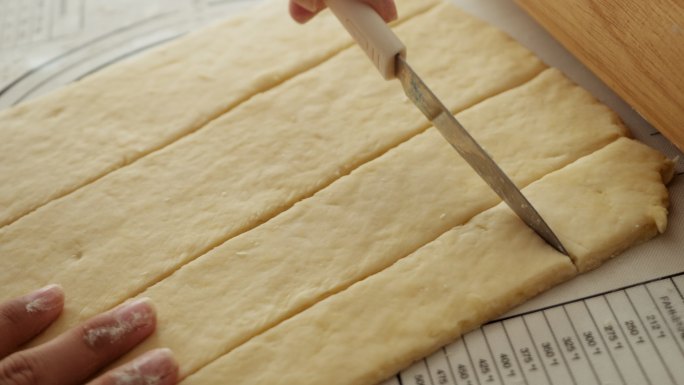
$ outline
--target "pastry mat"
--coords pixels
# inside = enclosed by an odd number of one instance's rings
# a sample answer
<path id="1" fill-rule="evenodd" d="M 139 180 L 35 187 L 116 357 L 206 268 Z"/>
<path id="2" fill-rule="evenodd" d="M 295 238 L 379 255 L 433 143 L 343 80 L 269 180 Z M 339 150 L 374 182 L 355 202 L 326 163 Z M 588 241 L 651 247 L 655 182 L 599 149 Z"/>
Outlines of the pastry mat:
<path id="1" fill-rule="evenodd" d="M 414 365 L 383 385 L 504 384 L 552 384 L 556 385 L 589 384 L 681 384 L 684 379 L 684 368 L 681 364 L 684 356 L 684 273 L 674 275 L 600 294 L 490 322 Z"/>
<path id="2" fill-rule="evenodd" d="M 474 331 L 389 380 L 387 384 L 422 385 L 471 384 L 675 384 L 684 382 L 684 261 L 681 255 L 684 245 L 684 178 L 679 176 L 670 184 L 671 208 L 668 231 L 652 241 L 629 250 L 595 271 L 582 275 L 535 298 L 501 318 Z M 0 0 L 0 109 L 45 93 L 121 60 L 180 36 L 189 31 L 240 11 L 260 0 Z M 683 156 L 678 150 L 587 70 L 510 0 L 450 0 L 460 7 L 502 29 L 533 51 L 548 64 L 558 68 L 618 113 L 637 138 L 673 158 Z M 684 174 L 684 165 L 678 160 L 676 173 Z"/>

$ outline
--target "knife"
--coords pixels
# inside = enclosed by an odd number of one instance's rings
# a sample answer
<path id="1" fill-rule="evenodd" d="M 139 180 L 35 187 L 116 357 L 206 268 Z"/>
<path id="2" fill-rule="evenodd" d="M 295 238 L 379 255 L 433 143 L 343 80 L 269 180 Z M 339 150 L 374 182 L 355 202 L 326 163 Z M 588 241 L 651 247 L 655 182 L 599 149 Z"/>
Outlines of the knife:
<path id="1" fill-rule="evenodd" d="M 326 0 L 326 4 L 369 57 L 386 80 L 399 79 L 407 96 L 434 125 L 443 136 L 481 177 L 521 219 L 550 245 L 563 254 L 569 255 L 558 238 L 537 211 L 510 179 L 427 86 L 407 63 L 405 46 L 370 5 L 357 0 Z"/>

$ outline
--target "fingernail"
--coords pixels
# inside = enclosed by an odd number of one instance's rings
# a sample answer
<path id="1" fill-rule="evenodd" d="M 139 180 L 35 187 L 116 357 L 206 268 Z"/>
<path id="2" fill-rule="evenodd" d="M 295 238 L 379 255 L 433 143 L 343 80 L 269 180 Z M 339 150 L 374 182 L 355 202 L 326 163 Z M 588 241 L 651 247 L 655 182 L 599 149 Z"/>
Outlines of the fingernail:
<path id="1" fill-rule="evenodd" d="M 26 297 L 27 301 L 25 308 L 28 313 L 35 313 L 48 311 L 63 306 L 63 290 L 60 285 L 55 284 L 51 284 L 40 289 L 30 294 Z"/>
<path id="2" fill-rule="evenodd" d="M 97 347 L 104 343 L 113 343 L 118 341 L 135 331 L 153 325 L 155 320 L 155 312 L 149 298 L 143 298 L 127 302 L 112 310 L 107 318 L 98 325 L 92 327 L 85 331 L 84 336 L 85 341 L 92 347 Z"/>
<path id="3" fill-rule="evenodd" d="M 113 374 L 116 385 L 158 385 L 175 384 L 178 376 L 178 366 L 170 349 L 163 348 L 153 350 L 139 357 L 130 363 L 121 368 L 116 370 Z"/>
<path id="4" fill-rule="evenodd" d="M 310 12 L 316 12 L 317 10 L 318 1 L 316 0 L 298 0 L 297 3 L 298 4 Z"/>
<path id="5" fill-rule="evenodd" d="M 155 311 L 150 299 L 147 297 L 137 299 L 129 300 L 120 305 L 113 310 L 113 317 L 134 327 L 147 325 L 153 316 Z"/>

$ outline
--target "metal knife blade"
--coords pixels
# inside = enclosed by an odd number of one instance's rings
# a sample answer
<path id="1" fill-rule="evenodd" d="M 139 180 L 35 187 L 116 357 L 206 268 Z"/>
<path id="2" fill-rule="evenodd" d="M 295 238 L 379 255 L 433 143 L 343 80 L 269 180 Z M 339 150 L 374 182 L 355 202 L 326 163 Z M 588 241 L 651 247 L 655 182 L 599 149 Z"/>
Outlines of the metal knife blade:
<path id="1" fill-rule="evenodd" d="M 435 126 L 446 139 L 469 164 L 520 218 L 549 244 L 561 253 L 569 255 L 557 237 L 536 210 L 515 185 L 486 152 L 472 137 L 405 61 L 406 50 L 404 45 L 371 6 L 361 1 L 349 0 L 325 0 L 327 5 L 372 61 L 386 80 L 399 78 L 408 97 Z"/>
<path id="2" fill-rule="evenodd" d="M 568 254 L 563 245 L 537 211 L 510 179 L 425 84 L 401 55 L 397 55 L 396 64 L 396 76 L 400 81 L 408 98 L 413 102 L 434 125 L 442 135 L 452 146 L 502 199 L 524 222 L 536 232 L 549 244 L 563 254 Z"/>

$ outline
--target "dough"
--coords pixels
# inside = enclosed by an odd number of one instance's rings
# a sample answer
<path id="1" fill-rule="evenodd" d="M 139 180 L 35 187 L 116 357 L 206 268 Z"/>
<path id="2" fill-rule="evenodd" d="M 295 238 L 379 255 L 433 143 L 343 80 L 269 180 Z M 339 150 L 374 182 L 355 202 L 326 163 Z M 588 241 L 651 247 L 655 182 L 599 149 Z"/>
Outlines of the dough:
<path id="1" fill-rule="evenodd" d="M 5 218 L 15 218 L 53 198 L 73 191 L 0 229 L 1 278 L 4 296 L 11 297 L 48 283 L 62 283 L 69 299 L 63 316 L 34 345 L 134 295 L 150 295 L 159 306 L 159 332 L 131 355 L 156 344 L 174 347 L 189 383 L 259 382 L 371 384 L 521 301 L 578 272 L 593 267 L 630 244 L 650 237 L 665 226 L 666 191 L 661 180 L 669 165 L 660 155 L 627 139 L 615 115 L 501 33 L 444 3 L 421 14 L 432 2 L 409 1 L 417 14 L 396 29 L 409 47 L 409 61 L 455 112 L 493 156 L 521 187 L 534 182 L 526 191 L 573 253 L 572 260 L 556 253 L 502 206 L 491 208 L 499 201 L 404 97 L 397 82 L 384 82 L 359 48 L 353 47 L 337 22 L 324 15 L 305 52 L 290 53 L 293 33 L 269 12 L 259 21 L 241 19 L 160 50 L 145 59 L 123 63 L 56 94 L 4 113 L 9 133 L 21 132 L 0 149 L 0 174 L 12 177 L 0 189 L 0 202 L 21 195 Z M 211 33 L 243 41 L 246 36 L 271 36 L 271 26 L 286 30 L 274 50 L 283 54 L 277 61 L 268 53 L 227 52 Z M 46 141 L 34 126 L 49 119 L 66 134 Z M 78 188 L 149 151 L 149 155 Z M 178 84 L 167 80 L 183 72 Z M 321 43 L 331 48 L 319 55 Z"/>
<path id="2" fill-rule="evenodd" d="M 255 227 L 321 189 L 343 175 L 429 127 L 417 109 L 406 100 L 397 82 L 384 82 L 362 51 L 354 46 L 326 62 L 238 106 L 200 130 L 61 199 L 55 200 L 33 213 L 0 230 L 0 253 L 7 262 L 0 271 L 3 296 L 11 297 L 49 283 L 62 283 L 69 299 L 64 313 L 35 344 L 74 324 L 145 290 L 188 262 L 237 235 Z M 412 62 L 453 109 L 458 110 L 531 79 L 545 68 L 536 57 L 501 33 L 445 4 L 402 24 L 397 30 L 411 50 Z"/>
<path id="3" fill-rule="evenodd" d="M 0 227 L 12 222 L 31 211 L 155 150 L 163 147 L 196 130 L 255 94 L 273 87 L 281 82 L 326 60 L 351 43 L 351 39 L 331 14 L 322 15 L 302 29 L 287 16 L 285 3 L 275 1 L 267 3 L 224 23 L 186 37 L 132 60 L 110 67 L 47 96 L 0 113 Z M 398 3 L 405 19 L 435 5 L 435 0 L 403 0 Z"/>
<path id="4" fill-rule="evenodd" d="M 580 272 L 584 272 L 597 267 L 608 259 L 631 247 L 665 231 L 667 224 L 668 191 L 662 182 L 669 183 L 675 169 L 670 161 L 663 162 L 663 156 L 656 152 L 639 149 L 637 145 L 625 139 L 621 139 L 605 151 L 598 152 L 591 157 L 582 159 L 568 167 L 566 172 L 547 175 L 538 183 L 526 190 L 533 205 L 544 214 L 545 219 L 554 231 L 559 233 L 561 241 L 569 252 Z M 580 171 L 602 162 L 606 164 L 589 172 Z M 553 184 L 553 189 L 542 187 Z M 615 159 L 621 159 L 617 165 Z"/>
<path id="5" fill-rule="evenodd" d="M 478 215 L 466 224 L 455 228 L 380 273 L 373 275 L 326 299 L 238 347 L 186 379 L 182 384 L 341 384 L 350 385 L 375 384 L 468 331 L 536 294 L 576 274 L 575 268 L 568 258 L 549 247 L 503 204 Z M 620 139 L 591 155 L 536 182 L 524 191 L 554 225 L 558 216 L 554 215 L 558 207 L 571 207 L 578 220 L 563 215 L 567 225 L 557 229 L 561 240 L 583 239 L 584 234 L 594 233 L 594 259 L 608 257 L 603 253 L 622 248 L 634 232 L 644 234 L 643 227 L 654 228 L 660 221 L 667 194 L 663 184 L 671 173 L 671 164 L 652 149 L 628 139 Z M 602 226 L 603 223 L 619 223 L 624 221 L 631 226 Z M 610 206 L 620 206 L 622 210 L 603 210 Z M 577 244 L 569 243 L 570 251 L 578 250 Z M 577 187 L 566 191 L 569 184 Z"/>
<path id="6" fill-rule="evenodd" d="M 268 222 L 229 241 L 189 264 L 140 295 L 151 297 L 157 308 L 159 321 L 156 335 L 120 361 L 126 361 L 153 347 L 171 347 L 180 363 L 182 375 L 194 372 L 212 360 L 296 313 L 366 277 L 380 271 L 454 227 L 498 203 L 498 198 L 435 129 L 431 129 L 363 166 Z M 459 119 L 517 182 L 523 186 L 600 148 L 624 134 L 623 127 L 616 122 L 615 115 L 554 69 L 549 69 L 527 84 L 487 100 L 459 114 Z"/>

